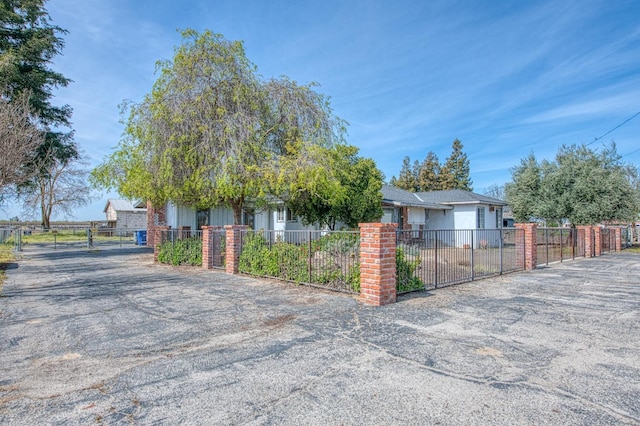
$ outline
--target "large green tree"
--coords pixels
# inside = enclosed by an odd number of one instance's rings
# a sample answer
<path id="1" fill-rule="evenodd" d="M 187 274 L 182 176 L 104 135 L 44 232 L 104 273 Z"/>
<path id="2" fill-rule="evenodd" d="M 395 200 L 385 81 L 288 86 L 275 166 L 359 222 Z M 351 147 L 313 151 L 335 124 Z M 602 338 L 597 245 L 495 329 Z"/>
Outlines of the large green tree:
<path id="1" fill-rule="evenodd" d="M 301 161 L 301 156 L 293 157 L 296 164 L 291 165 L 282 180 L 289 183 L 280 192 L 287 195 L 286 203 L 301 218 L 305 224 L 318 223 L 334 230 L 337 223 L 343 223 L 351 228 L 357 227 L 359 223 L 375 221 L 382 217 L 382 195 L 381 191 L 383 180 L 382 172 L 376 167 L 375 162 L 371 159 L 358 156 L 358 147 L 340 144 L 330 148 L 319 148 L 315 150 L 318 159 L 311 161 Z M 303 183 L 312 181 L 312 185 Z"/>
<path id="2" fill-rule="evenodd" d="M 573 225 L 590 225 L 608 221 L 634 221 L 640 211 L 640 191 L 637 168 L 623 162 L 613 143 L 604 146 L 599 150 L 593 150 L 584 145 L 576 145 L 562 146 L 558 151 L 554 160 L 538 162 L 532 154 L 522 161 L 512 172 L 512 182 L 508 183 L 505 189 L 507 201 L 513 210 L 516 220 L 523 221 L 538 217 L 555 223 L 567 218 Z"/>
<path id="3" fill-rule="evenodd" d="M 28 94 L 30 109 L 34 120 L 45 130 L 45 136 L 37 152 L 39 163 L 53 155 L 56 160 L 76 159 L 78 155 L 76 144 L 70 136 L 71 132 L 61 131 L 65 127 L 69 127 L 72 110 L 68 105 L 59 106 L 52 104 L 53 92 L 55 88 L 68 86 L 70 80 L 60 73 L 51 68 L 52 59 L 61 53 L 64 43 L 62 37 L 67 31 L 52 24 L 45 8 L 45 0 L 1 0 L 0 5 L 0 86 L 10 103 Z M 26 166 L 33 167 L 33 163 Z"/>
<path id="4" fill-rule="evenodd" d="M 240 224 L 242 211 L 249 199 L 253 203 L 266 203 L 274 197 L 270 190 L 279 186 L 272 178 L 280 175 L 288 157 L 308 152 L 307 146 L 329 147 L 343 140 L 344 122 L 333 115 L 327 98 L 313 90 L 315 85 L 300 85 L 284 77 L 266 80 L 259 75 L 256 67 L 246 56 L 242 42 L 226 40 L 222 35 L 206 31 L 202 33 L 187 29 L 183 34 L 183 43 L 175 49 L 173 60 L 157 63 L 160 74 L 151 91 L 141 103 L 125 105 L 126 123 L 125 135 L 114 153 L 91 173 L 94 184 L 115 189 L 124 197 L 148 199 L 156 206 L 170 200 L 201 208 L 224 205 L 233 209 L 235 222 Z"/>
<path id="5" fill-rule="evenodd" d="M 440 176 L 441 188 L 445 190 L 460 189 L 468 191 L 472 191 L 472 182 L 470 178 L 470 163 L 467 156 L 463 151 L 463 146 L 460 140 L 456 138 L 452 144 L 452 152 L 441 168 Z"/>

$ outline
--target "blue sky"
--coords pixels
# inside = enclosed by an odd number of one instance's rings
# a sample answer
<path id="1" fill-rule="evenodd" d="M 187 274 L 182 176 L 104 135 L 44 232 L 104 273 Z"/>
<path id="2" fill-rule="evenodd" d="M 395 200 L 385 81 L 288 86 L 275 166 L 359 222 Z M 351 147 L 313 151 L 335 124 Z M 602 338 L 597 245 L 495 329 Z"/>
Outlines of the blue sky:
<path id="1" fill-rule="evenodd" d="M 449 155 L 452 141 L 459 137 L 469 158 L 474 190 L 482 194 L 489 185 L 510 181 L 510 169 L 532 151 L 538 158 L 552 158 L 561 144 L 588 143 L 640 111 L 640 4 L 637 0 L 527 1 L 415 1 L 393 0 L 316 1 L 114 0 L 50 0 L 46 6 L 54 23 L 68 30 L 63 56 L 55 57 L 53 67 L 75 81 L 69 87 L 57 91 L 55 103 L 71 105 L 76 139 L 93 167 L 115 148 L 123 130 L 117 105 L 126 99 L 140 101 L 156 80 L 155 61 L 172 58 L 173 48 L 181 42 L 177 29 L 213 30 L 232 40 L 244 40 L 247 55 L 265 77 L 286 75 L 300 83 L 319 82 L 319 91 L 329 96 L 335 114 L 349 122 L 348 142 L 359 147 L 361 155 L 373 158 L 388 179 L 398 174 L 404 155 L 422 161 L 429 151 L 434 151 L 442 162 Z M 625 160 L 640 165 L 640 115 L 591 145 L 614 140 Z M 102 193 L 98 201 L 76 213 L 76 220 L 102 219 L 106 199 L 118 195 Z M 19 209 L 11 208 L 0 215 L 20 215 Z"/>

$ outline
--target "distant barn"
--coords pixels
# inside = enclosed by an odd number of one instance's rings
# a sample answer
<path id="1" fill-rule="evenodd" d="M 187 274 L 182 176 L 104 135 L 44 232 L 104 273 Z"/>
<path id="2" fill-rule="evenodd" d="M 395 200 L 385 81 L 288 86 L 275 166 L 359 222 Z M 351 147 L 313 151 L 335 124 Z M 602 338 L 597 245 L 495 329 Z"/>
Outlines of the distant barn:
<path id="1" fill-rule="evenodd" d="M 136 230 L 137 229 L 146 229 L 147 223 L 147 210 L 145 204 L 141 202 L 133 204 L 125 200 L 113 199 L 109 199 L 104 209 L 107 221 L 107 227 L 111 228 Z"/>

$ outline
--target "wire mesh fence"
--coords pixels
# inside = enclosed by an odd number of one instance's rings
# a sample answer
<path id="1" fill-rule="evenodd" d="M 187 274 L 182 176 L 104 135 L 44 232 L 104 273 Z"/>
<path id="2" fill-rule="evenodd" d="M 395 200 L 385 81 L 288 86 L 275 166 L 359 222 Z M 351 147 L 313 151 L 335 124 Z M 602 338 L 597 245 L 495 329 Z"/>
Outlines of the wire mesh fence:
<path id="1" fill-rule="evenodd" d="M 0 230 L 0 245 L 7 235 L 18 246 L 18 250 L 31 246 L 50 249 L 92 249 L 108 247 L 121 247 L 146 244 L 146 238 L 143 244 L 139 244 L 136 233 L 147 232 L 123 228 L 92 228 L 64 226 L 60 227 L 46 228 L 35 226 L 21 226 L 12 228 L 9 235 L 6 230 Z"/>
<path id="2" fill-rule="evenodd" d="M 240 233 L 241 249 L 238 268 L 239 272 L 255 276 L 274 278 L 282 280 L 344 292 L 357 293 L 360 288 L 360 264 L 359 253 L 360 237 L 359 232 L 343 231 L 315 231 L 245 230 Z"/>
<path id="3" fill-rule="evenodd" d="M 159 239 L 155 242 L 158 247 L 158 262 L 173 265 L 179 265 L 202 266 L 202 231 L 185 229 L 170 229 L 168 230 L 161 230 L 159 234 Z"/>
<path id="4" fill-rule="evenodd" d="M 396 287 L 398 293 L 426 289 L 433 289 L 437 288 L 524 269 L 524 255 L 523 244 L 518 245 L 518 238 L 524 238 L 524 231 L 516 228 L 498 229 L 397 231 L 396 262 L 397 282 Z"/>

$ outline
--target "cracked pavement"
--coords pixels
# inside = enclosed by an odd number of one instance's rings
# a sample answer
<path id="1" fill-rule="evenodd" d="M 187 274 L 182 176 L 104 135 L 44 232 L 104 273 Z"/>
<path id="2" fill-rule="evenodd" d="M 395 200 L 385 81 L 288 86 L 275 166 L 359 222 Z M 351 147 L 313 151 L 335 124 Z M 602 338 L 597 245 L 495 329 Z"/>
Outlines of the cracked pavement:
<path id="1" fill-rule="evenodd" d="M 352 296 L 200 269 L 154 265 L 149 251 L 138 248 L 93 251 L 47 250 L 26 246 L 17 267 L 8 269 L 0 300 L 0 423 L 5 424 L 307 424 L 640 424 L 640 255 L 626 252 L 557 264 L 531 272 L 512 274 L 433 291 L 401 296 L 396 304 L 377 308 L 362 306 Z"/>

